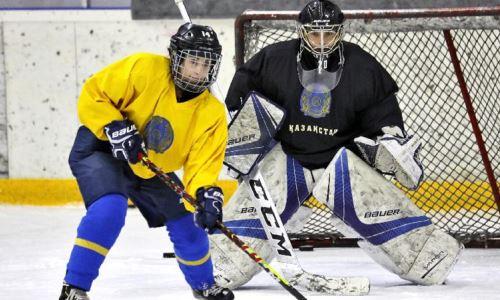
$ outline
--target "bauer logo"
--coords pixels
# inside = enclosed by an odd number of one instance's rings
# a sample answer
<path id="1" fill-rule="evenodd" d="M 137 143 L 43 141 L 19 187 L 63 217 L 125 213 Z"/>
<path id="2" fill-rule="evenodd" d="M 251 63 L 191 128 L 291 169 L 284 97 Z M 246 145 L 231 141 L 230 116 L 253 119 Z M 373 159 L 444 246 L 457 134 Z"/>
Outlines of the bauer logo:
<path id="1" fill-rule="evenodd" d="M 250 134 L 245 136 L 234 138 L 228 140 L 228 146 L 241 143 L 244 142 L 248 142 L 256 138 L 255 135 L 256 134 Z"/>
<path id="2" fill-rule="evenodd" d="M 437 254 L 435 256 L 429 260 L 429 261 L 424 267 L 427 271 L 421 278 L 423 279 L 429 275 L 433 269 L 434 270 L 448 255 L 448 253 L 447 253 L 442 250 Z"/>
<path id="3" fill-rule="evenodd" d="M 135 130 L 137 130 L 136 129 L 135 125 L 131 125 L 118 131 L 113 132 L 112 134 L 112 138 L 116 138 L 122 136 L 131 132 Z"/>
<path id="4" fill-rule="evenodd" d="M 256 212 L 256 208 L 254 207 L 243 207 L 240 212 L 240 213 L 244 214 L 245 213 L 254 213 Z"/>
<path id="5" fill-rule="evenodd" d="M 364 214 L 364 218 L 370 218 L 379 217 L 396 215 L 400 213 L 400 209 L 390 209 L 392 210 L 378 211 L 367 212 Z"/>

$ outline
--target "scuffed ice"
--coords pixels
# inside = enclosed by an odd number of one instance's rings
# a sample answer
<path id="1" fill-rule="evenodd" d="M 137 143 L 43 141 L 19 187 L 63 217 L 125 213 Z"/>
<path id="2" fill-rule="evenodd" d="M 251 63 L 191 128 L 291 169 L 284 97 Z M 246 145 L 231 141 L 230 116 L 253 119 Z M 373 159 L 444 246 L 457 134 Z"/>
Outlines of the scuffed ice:
<path id="1" fill-rule="evenodd" d="M 46 208 L 34 207 L 0 206 L 0 299 L 18 300 L 35 299 L 58 299 L 65 268 L 74 239 L 78 223 L 85 210 L 81 207 L 54 207 Z M 368 299 L 411 299 L 443 299 L 447 300 L 466 299 L 497 299 L 500 294 L 500 275 L 498 271 L 500 264 L 500 249 L 467 249 L 448 278 L 445 285 L 426 287 L 412 285 L 387 271 L 376 264 L 358 248 L 323 248 L 308 252 L 297 252 L 301 264 L 307 271 L 332 276 L 367 276 L 372 281 Z M 163 252 L 172 251 L 172 246 L 163 228 L 150 230 L 137 210 L 129 210 L 126 224 L 116 244 L 110 252 L 90 293 L 92 300 L 120 299 L 127 300 L 192 299 L 192 295 L 179 270 L 175 259 L 162 259 Z M 293 298 L 265 273 L 261 272 L 240 290 L 235 291 L 236 300 L 284 300 Z M 318 294 L 304 293 L 308 299 L 332 299 Z"/>

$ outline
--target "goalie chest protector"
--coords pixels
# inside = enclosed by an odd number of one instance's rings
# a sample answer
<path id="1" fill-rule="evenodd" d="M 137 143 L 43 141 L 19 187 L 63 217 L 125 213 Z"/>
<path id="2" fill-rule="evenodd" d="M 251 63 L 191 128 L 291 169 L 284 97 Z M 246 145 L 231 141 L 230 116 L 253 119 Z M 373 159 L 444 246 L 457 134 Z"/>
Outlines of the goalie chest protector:
<path id="1" fill-rule="evenodd" d="M 338 150 L 344 145 L 353 151 L 358 152 L 351 144 L 353 139 L 358 136 L 371 136 L 377 133 L 378 129 L 386 125 L 396 125 L 403 128 L 401 113 L 394 94 L 398 89 L 396 83 L 380 64 L 369 54 L 355 44 L 344 42 L 345 63 L 341 79 L 336 88 L 325 94 L 307 92 L 302 86 L 298 78 L 296 56 L 301 42 L 297 39 L 271 45 L 263 49 L 237 70 L 226 97 L 226 105 L 230 111 L 235 111 L 242 105 L 241 101 L 251 90 L 255 90 L 285 109 L 287 115 L 282 128 L 275 138 L 281 142 L 285 153 L 292 155 L 305 167 L 314 169 L 326 167 Z M 305 50 L 303 56 L 309 55 Z M 335 58 L 336 54 L 331 56 L 333 61 Z"/>

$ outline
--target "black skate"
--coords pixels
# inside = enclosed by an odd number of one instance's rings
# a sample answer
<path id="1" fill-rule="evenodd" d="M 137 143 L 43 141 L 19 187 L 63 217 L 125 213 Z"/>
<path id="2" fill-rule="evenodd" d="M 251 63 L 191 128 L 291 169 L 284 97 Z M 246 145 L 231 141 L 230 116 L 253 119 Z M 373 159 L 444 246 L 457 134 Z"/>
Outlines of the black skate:
<path id="1" fill-rule="evenodd" d="M 215 284 L 210 288 L 205 290 L 194 290 L 193 288 L 193 294 L 196 299 L 222 300 L 230 300 L 234 299 L 234 295 L 232 291 L 230 289 L 218 286 L 219 285 Z"/>
<path id="2" fill-rule="evenodd" d="M 87 295 L 86 291 L 77 288 L 67 284 L 68 283 L 63 283 L 61 294 L 59 298 L 59 300 L 90 300 L 90 299 Z"/>

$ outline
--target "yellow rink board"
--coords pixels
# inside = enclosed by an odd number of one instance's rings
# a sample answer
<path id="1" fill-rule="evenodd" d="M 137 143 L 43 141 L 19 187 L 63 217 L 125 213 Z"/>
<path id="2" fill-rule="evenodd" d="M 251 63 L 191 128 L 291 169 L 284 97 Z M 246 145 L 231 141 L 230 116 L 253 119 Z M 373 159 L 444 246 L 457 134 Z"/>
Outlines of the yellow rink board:
<path id="1" fill-rule="evenodd" d="M 495 209 L 496 207 L 489 183 L 484 181 L 476 182 L 440 182 L 428 181 L 423 183 L 417 191 L 407 193 L 410 198 L 420 207 L 425 211 L 445 211 L 465 209 L 471 211 Z M 75 179 L 0 179 L 0 203 L 19 205 L 30 205 L 53 206 L 82 203 L 82 199 Z M 218 185 L 223 189 L 226 201 L 232 196 L 238 186 L 236 180 L 219 180 Z"/>
<path id="2" fill-rule="evenodd" d="M 76 180 L 72 179 L 0 179 L 0 203 L 8 204 L 23 205 L 56 206 L 70 204 L 78 204 L 83 202 Z M 218 185 L 223 189 L 226 200 L 230 198 L 236 189 L 238 183 L 233 180 L 219 180 Z"/>

